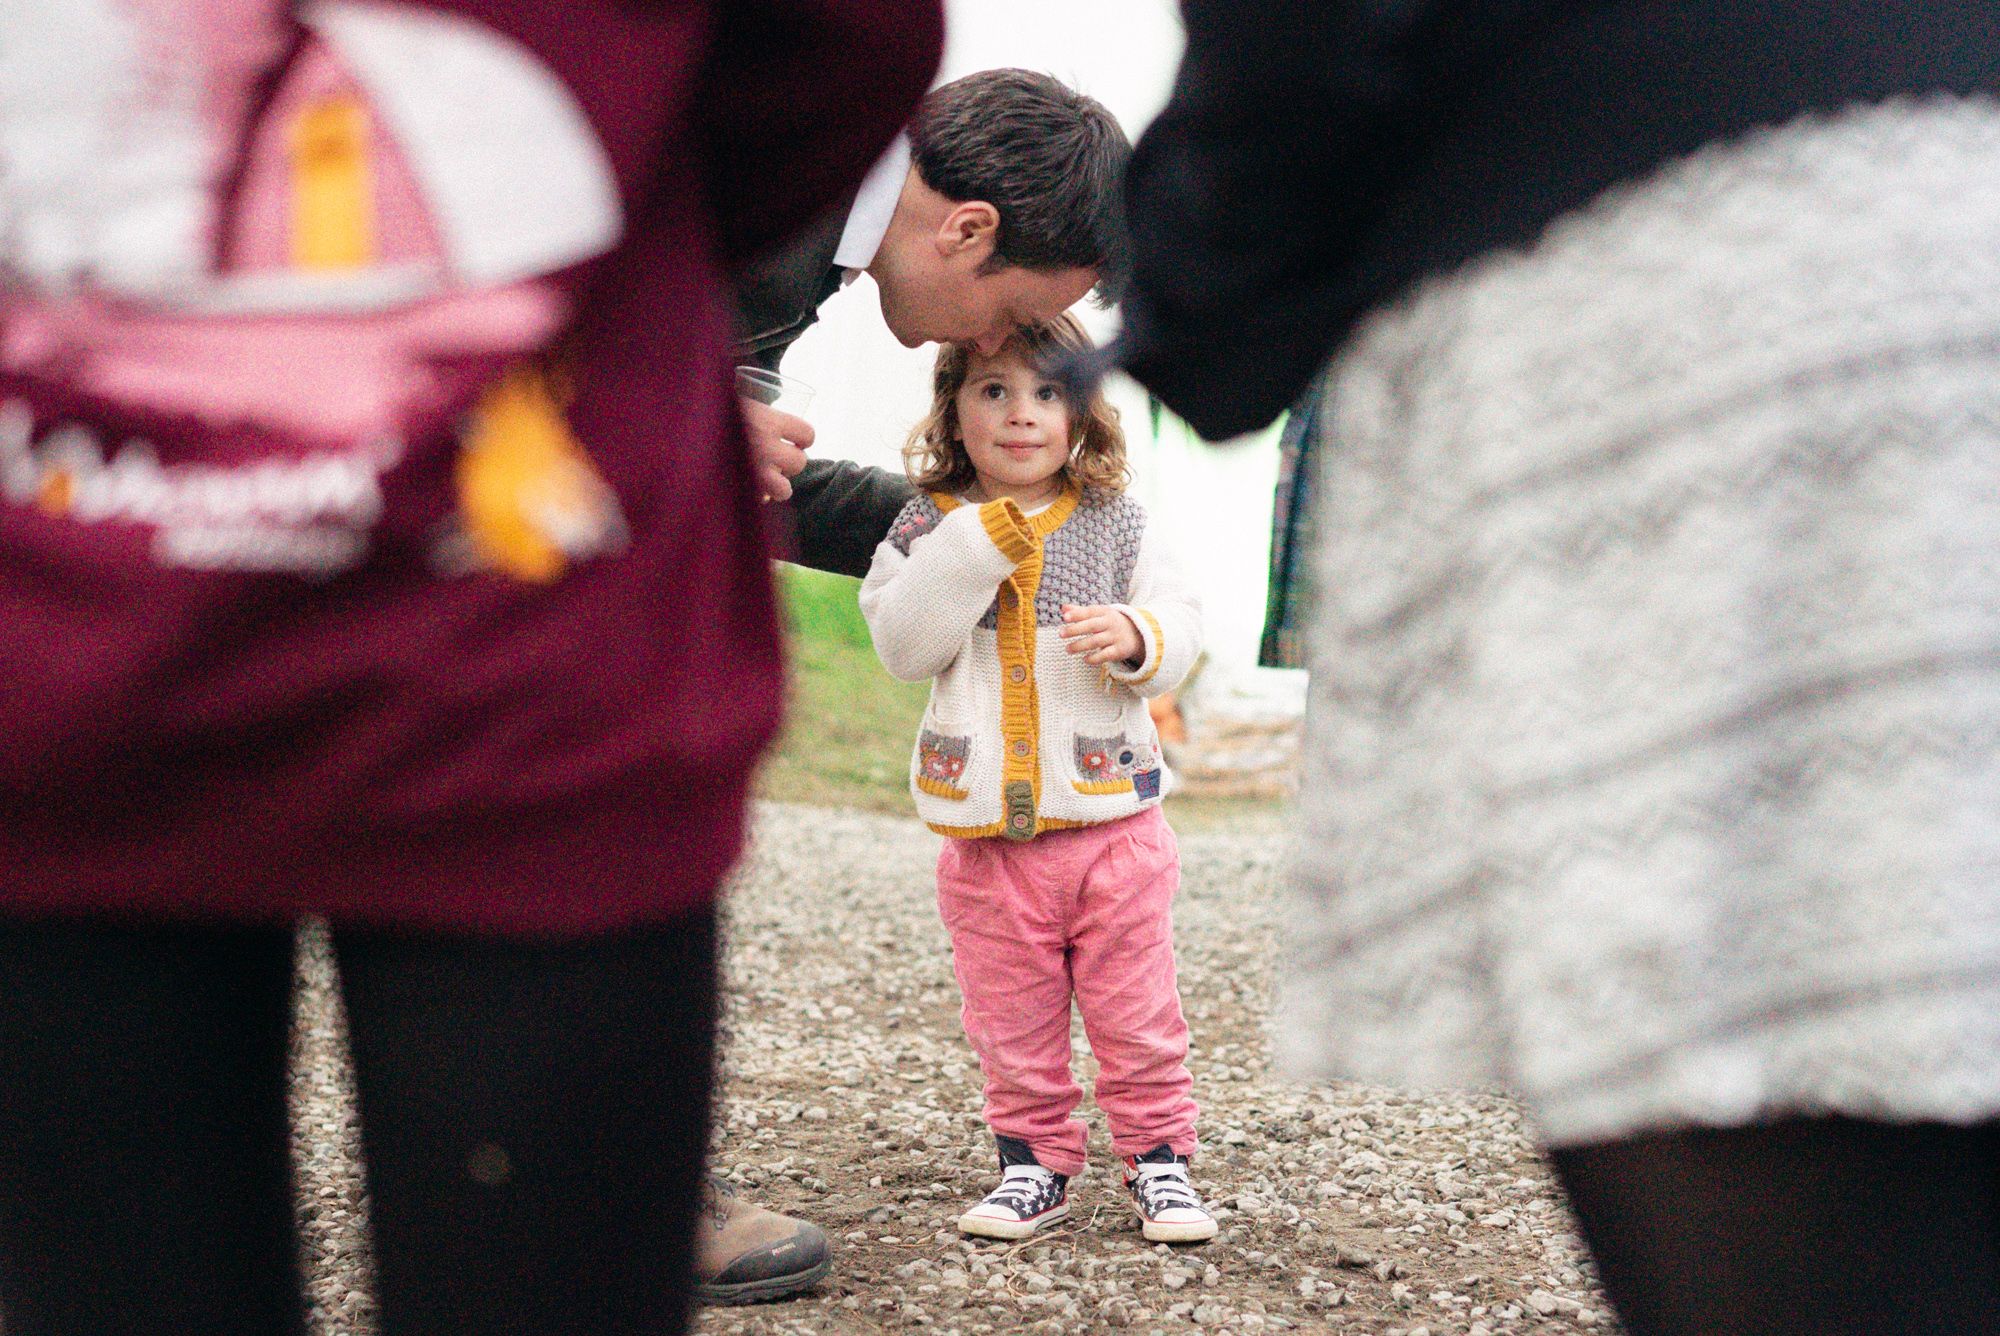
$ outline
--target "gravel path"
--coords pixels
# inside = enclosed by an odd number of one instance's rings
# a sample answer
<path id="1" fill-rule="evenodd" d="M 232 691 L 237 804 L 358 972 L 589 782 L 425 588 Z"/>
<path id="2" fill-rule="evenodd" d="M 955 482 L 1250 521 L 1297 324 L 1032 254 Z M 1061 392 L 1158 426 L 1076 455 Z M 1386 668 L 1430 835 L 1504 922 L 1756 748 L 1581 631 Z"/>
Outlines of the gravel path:
<path id="1" fill-rule="evenodd" d="M 1196 1179 L 1223 1219 L 1217 1242 L 1176 1252 L 1141 1240 L 1093 1107 L 1092 1169 L 1073 1184 L 1070 1226 L 1025 1245 L 970 1244 L 950 1228 L 958 1212 L 992 1184 L 992 1143 L 979 1119 L 978 1072 L 957 1025 L 957 996 L 930 878 L 938 842 L 912 819 L 768 804 L 732 900 L 725 1080 L 715 1164 L 753 1200 L 817 1221 L 837 1239 L 836 1272 L 815 1293 L 789 1303 L 705 1312 L 697 1330 L 709 1335 L 932 1330 L 938 1333 L 1284 1331 L 1419 1336 L 1608 1332 L 1614 1327 L 1514 1104 L 1486 1094 L 1431 1099 L 1367 1087 L 1297 1088 L 1269 1078 L 1264 1040 L 1278 847 L 1273 833 L 1185 832 L 1177 936 L 1204 1142 Z M 352 1112 L 323 942 L 309 936 L 302 960 L 307 989 L 299 1027 L 299 1150 L 314 1329 L 329 1336 L 373 1334 Z"/>

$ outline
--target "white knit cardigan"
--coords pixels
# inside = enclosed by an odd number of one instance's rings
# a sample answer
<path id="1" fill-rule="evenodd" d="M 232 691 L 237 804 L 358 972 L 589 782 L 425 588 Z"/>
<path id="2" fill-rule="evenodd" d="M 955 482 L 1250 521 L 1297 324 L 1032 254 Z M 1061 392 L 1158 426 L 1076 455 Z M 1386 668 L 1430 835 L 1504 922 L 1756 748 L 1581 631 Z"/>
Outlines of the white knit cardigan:
<path id="1" fill-rule="evenodd" d="M 1011 498 L 974 505 L 943 494 L 920 496 L 908 504 L 875 554 L 860 597 L 878 654 L 891 674 L 903 680 L 935 679 L 912 761 L 911 785 L 920 817 L 948 836 L 1030 839 L 1040 831 L 1108 822 L 1159 802 L 1171 784 L 1145 699 L 1175 687 L 1191 670 L 1200 648 L 1200 608 L 1192 588 L 1152 537 L 1143 508 L 1120 493 L 1069 490 L 1043 511 L 1028 517 Z M 1112 605 L 1132 619 L 1144 643 L 1140 660 L 1096 667 L 1067 652 L 1059 633 L 1062 606 Z"/>

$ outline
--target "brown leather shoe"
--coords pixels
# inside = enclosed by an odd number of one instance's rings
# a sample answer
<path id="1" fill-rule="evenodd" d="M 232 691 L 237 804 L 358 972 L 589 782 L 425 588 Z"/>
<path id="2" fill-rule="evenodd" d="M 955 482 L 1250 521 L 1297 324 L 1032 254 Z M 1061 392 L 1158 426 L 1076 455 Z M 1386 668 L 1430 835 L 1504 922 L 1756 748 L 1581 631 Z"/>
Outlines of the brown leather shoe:
<path id="1" fill-rule="evenodd" d="M 786 1298 L 811 1288 L 827 1275 L 831 1269 L 830 1242 L 818 1226 L 739 1200 L 727 1184 L 710 1174 L 696 1228 L 696 1295 L 698 1302 L 715 1305 L 745 1304 Z"/>

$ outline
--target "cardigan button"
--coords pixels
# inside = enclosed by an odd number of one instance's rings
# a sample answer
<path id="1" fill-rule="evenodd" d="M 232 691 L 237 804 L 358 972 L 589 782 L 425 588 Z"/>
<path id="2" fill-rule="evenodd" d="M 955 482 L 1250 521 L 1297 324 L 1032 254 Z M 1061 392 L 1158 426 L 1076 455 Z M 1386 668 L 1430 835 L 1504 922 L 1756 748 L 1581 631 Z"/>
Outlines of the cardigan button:
<path id="1" fill-rule="evenodd" d="M 1014 754 L 1019 757 L 1025 757 L 1030 754 L 1031 744 L 1025 739 L 1018 739 L 1012 744 Z"/>
<path id="2" fill-rule="evenodd" d="M 1009 668 L 1008 676 L 1010 681 L 1018 684 L 1026 680 L 1027 674 L 1026 668 L 1021 665 L 1015 665 Z"/>
<path id="3" fill-rule="evenodd" d="M 1003 794 L 1005 821 L 1001 832 L 1004 838 L 1016 841 L 1026 841 L 1034 838 L 1036 830 L 1034 785 L 1030 780 L 1009 781 L 1004 787 Z"/>

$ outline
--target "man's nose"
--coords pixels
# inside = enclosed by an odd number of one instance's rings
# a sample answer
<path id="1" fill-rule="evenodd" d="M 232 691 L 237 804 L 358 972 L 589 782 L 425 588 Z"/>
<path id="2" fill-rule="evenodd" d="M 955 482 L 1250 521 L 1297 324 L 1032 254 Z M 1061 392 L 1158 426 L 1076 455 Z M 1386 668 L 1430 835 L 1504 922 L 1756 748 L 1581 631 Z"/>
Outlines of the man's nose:
<path id="1" fill-rule="evenodd" d="M 994 357 L 1002 350 L 1011 331 L 1003 329 L 981 334 L 971 340 L 971 346 L 982 357 Z"/>

